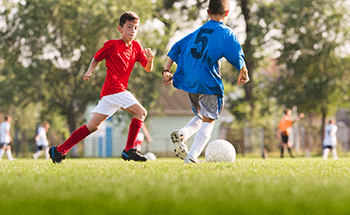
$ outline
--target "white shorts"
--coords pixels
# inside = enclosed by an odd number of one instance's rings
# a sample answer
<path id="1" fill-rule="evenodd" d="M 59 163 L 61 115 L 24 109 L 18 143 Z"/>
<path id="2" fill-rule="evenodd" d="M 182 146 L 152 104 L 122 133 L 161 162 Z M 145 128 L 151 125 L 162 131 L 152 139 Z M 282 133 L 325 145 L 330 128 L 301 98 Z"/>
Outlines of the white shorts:
<path id="1" fill-rule="evenodd" d="M 96 113 L 97 113 L 110 116 L 112 115 L 118 110 L 122 108 L 125 109 L 139 102 L 130 91 L 125 91 L 123 92 L 105 96 L 103 96 L 96 107 L 90 112 L 91 114 Z"/>

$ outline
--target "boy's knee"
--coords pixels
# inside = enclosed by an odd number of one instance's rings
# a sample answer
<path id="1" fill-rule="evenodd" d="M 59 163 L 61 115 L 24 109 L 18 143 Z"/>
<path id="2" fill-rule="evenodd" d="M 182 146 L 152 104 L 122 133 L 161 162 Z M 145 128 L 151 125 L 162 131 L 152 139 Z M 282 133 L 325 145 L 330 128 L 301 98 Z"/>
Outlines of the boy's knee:
<path id="1" fill-rule="evenodd" d="M 88 130 L 92 133 L 98 130 L 100 126 L 101 125 L 87 124 L 87 126 Z"/>
<path id="2" fill-rule="evenodd" d="M 139 110 L 135 117 L 143 121 L 144 121 L 147 115 L 147 110 L 144 108 L 143 108 Z"/>

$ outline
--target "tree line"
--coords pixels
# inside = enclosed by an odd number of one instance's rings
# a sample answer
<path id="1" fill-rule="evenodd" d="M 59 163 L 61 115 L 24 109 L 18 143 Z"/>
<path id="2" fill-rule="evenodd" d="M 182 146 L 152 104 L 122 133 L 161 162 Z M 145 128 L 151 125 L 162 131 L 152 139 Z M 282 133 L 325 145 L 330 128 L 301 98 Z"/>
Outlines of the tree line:
<path id="1" fill-rule="evenodd" d="M 59 142 L 84 121 L 83 115 L 88 104 L 99 100 L 99 94 L 105 75 L 106 68 L 101 64 L 94 73 L 91 82 L 83 83 L 82 76 L 86 71 L 93 56 L 106 40 L 119 37 L 117 29 L 120 13 L 129 10 L 135 11 L 140 16 L 141 22 L 136 40 L 140 41 L 144 47 L 151 47 L 155 55 L 154 73 L 146 74 L 139 65 L 134 69 L 129 86 L 147 109 L 157 109 L 157 100 L 160 95 L 161 73 L 171 38 L 179 31 L 193 27 L 208 20 L 205 13 L 208 4 L 207 0 L 186 1 L 176 0 L 142 0 L 134 1 L 120 0 L 116 1 L 108 0 L 72 0 L 68 2 L 63 0 L 24 0 L 19 2 L 7 1 L 3 2 L 0 8 L 0 92 L 0 112 L 15 115 L 15 128 L 19 133 L 19 139 L 29 139 L 35 135 L 35 127 L 40 121 L 49 120 Z M 349 51 L 345 48 L 349 43 L 349 2 L 342 0 L 278 0 L 274 1 L 258 0 L 238 0 L 230 2 L 234 6 L 228 25 L 236 30 L 238 20 L 243 26 L 245 39 L 242 44 L 251 81 L 242 88 L 235 87 L 237 72 L 233 67 L 223 64 L 222 74 L 227 92 L 227 107 L 235 117 L 235 124 L 271 126 L 271 119 L 284 106 L 288 107 L 297 106 L 300 111 L 321 116 L 324 122 L 327 117 L 333 114 L 337 107 L 348 107 L 350 79 L 348 74 L 350 70 Z"/>

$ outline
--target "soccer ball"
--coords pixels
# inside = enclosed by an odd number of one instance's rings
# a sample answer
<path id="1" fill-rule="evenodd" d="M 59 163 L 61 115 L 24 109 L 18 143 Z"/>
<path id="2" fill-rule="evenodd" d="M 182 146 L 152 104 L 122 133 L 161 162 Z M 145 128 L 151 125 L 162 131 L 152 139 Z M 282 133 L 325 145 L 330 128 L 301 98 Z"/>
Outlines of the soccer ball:
<path id="1" fill-rule="evenodd" d="M 151 152 L 147 152 L 144 156 L 148 159 L 146 160 L 154 161 L 152 160 L 156 160 L 156 156 Z"/>
<path id="2" fill-rule="evenodd" d="M 222 139 L 218 139 L 210 143 L 207 147 L 205 153 L 205 158 L 207 162 L 234 162 L 236 157 L 236 151 L 232 144 L 231 143 L 227 141 Z"/>

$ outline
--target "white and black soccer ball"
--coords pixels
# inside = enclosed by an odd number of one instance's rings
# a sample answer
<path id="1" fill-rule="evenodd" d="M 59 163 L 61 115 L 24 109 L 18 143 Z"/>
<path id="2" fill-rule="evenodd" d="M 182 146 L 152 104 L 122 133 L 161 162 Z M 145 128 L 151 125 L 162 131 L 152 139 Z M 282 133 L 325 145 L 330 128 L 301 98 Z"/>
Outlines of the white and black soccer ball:
<path id="1" fill-rule="evenodd" d="M 234 162 L 236 157 L 236 151 L 234 147 L 231 143 L 227 141 L 222 139 L 218 139 L 208 144 L 208 145 L 205 152 L 205 158 L 207 162 Z"/>
<path id="2" fill-rule="evenodd" d="M 155 154 L 151 152 L 147 152 L 144 156 L 148 159 L 147 160 L 151 161 L 156 160 L 156 158 Z"/>

